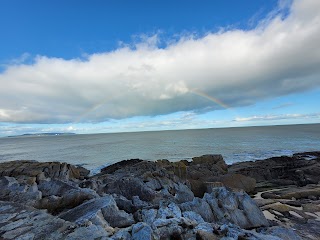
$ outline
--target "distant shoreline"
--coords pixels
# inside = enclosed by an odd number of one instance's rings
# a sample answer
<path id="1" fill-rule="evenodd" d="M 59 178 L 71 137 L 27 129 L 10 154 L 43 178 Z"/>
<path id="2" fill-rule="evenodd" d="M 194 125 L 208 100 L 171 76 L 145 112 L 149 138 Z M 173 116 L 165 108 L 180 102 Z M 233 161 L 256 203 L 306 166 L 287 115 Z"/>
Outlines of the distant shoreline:
<path id="1" fill-rule="evenodd" d="M 69 135 L 76 135 L 76 133 L 37 133 L 31 134 L 27 133 L 27 134 L 18 135 L 6 136 L 9 137 L 27 137 L 42 136 L 54 136 Z"/>

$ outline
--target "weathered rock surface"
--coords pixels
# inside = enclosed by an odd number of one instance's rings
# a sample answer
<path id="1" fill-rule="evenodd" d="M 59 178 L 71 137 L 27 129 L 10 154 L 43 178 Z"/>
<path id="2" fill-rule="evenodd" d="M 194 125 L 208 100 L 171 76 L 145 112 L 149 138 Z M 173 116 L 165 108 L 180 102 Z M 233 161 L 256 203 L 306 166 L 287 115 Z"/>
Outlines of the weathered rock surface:
<path id="1" fill-rule="evenodd" d="M 68 222 L 39 210 L 16 203 L 0 201 L 0 238 L 3 239 L 42 239 L 99 239 L 111 235 L 107 231 L 100 226 L 93 225 L 87 226 L 77 226 L 70 222 Z"/>
<path id="2" fill-rule="evenodd" d="M 269 239 L 317 239 L 320 218 L 317 214 L 320 204 L 318 184 L 308 184 L 316 180 L 318 155 L 311 157 L 311 152 L 292 156 L 297 163 L 292 165 L 285 157 L 277 163 L 275 173 L 267 163 L 261 163 L 267 166 L 266 175 L 261 177 L 254 172 L 258 165 L 253 164 L 253 169 L 248 165 L 227 167 L 221 155 L 205 155 L 195 158 L 190 162 L 184 160 L 174 163 L 164 160 L 153 162 L 136 159 L 123 161 L 104 168 L 101 173 L 90 177 L 85 169 L 62 163 L 40 163 L 32 161 L 17 161 L 0 164 L 0 203 L 0 239 L 128 239 Z M 250 192 L 263 186 L 281 186 L 289 183 L 304 187 L 291 186 L 285 189 L 271 190 L 257 194 L 254 201 L 245 191 Z M 265 162 L 278 162 L 275 158 Z M 303 165 L 308 158 L 308 165 Z"/>
<path id="3" fill-rule="evenodd" d="M 240 174 L 254 178 L 257 182 L 257 186 L 265 187 L 263 186 L 272 187 L 291 185 L 304 186 L 308 184 L 317 184 L 320 180 L 320 152 L 310 152 L 308 153 L 294 154 L 292 157 L 286 156 L 269 158 L 269 159 L 253 162 L 242 162 L 233 164 L 229 168 L 229 173 L 236 173 Z"/>
<path id="4" fill-rule="evenodd" d="M 82 167 L 77 167 L 73 165 L 65 163 L 53 162 L 48 162 L 26 161 L 13 161 L 7 162 L 0 163 L 0 176 L 6 176 L 15 177 L 23 175 L 30 177 L 36 177 L 38 181 L 39 179 L 48 178 L 64 180 L 78 179 L 82 179 L 88 175 L 89 171 Z"/>
<path id="5" fill-rule="evenodd" d="M 225 175 L 220 176 L 218 180 L 223 183 L 224 186 L 229 187 L 231 188 L 242 189 L 248 193 L 254 192 L 256 184 L 256 179 L 239 174 L 237 174 L 230 173 Z"/>

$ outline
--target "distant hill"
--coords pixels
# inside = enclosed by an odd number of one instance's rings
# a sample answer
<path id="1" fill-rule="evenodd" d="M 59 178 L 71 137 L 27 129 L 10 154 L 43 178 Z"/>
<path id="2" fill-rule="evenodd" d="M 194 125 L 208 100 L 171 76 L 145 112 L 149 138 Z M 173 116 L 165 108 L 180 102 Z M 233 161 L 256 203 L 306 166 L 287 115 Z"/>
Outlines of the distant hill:
<path id="1" fill-rule="evenodd" d="M 71 133 L 67 132 L 69 133 L 31 133 L 33 134 L 29 133 L 20 135 L 8 136 L 9 137 L 27 137 L 31 136 L 29 137 L 34 136 L 54 136 L 69 135 L 74 135 L 77 133 Z"/>

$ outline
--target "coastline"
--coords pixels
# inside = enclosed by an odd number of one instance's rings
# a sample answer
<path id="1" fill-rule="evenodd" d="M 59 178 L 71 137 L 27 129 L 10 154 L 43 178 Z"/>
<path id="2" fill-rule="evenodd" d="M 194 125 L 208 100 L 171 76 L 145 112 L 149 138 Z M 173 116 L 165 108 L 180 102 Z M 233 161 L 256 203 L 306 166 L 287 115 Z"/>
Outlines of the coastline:
<path id="1" fill-rule="evenodd" d="M 228 239 L 266 239 L 317 239 L 320 228 L 320 152 L 295 153 L 292 157 L 284 156 L 271 158 L 254 162 L 244 162 L 233 164 L 228 166 L 221 155 L 206 155 L 194 157 L 192 161 L 183 160 L 176 162 L 161 160 L 154 162 L 135 159 L 121 161 L 101 169 L 101 173 L 89 177 L 89 171 L 82 167 L 65 163 L 53 162 L 17 161 L 0 163 L 0 238 L 5 239 L 19 238 L 24 239 L 57 239 L 80 239 L 86 236 L 103 239 Z M 41 216 L 41 222 L 36 216 Z"/>

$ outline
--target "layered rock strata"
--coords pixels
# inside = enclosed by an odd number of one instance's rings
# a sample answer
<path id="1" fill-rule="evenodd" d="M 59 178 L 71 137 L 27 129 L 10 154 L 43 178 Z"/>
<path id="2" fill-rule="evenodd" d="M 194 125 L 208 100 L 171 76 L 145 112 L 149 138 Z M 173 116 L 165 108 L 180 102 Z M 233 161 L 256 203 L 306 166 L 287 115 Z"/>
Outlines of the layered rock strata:
<path id="1" fill-rule="evenodd" d="M 256 162 L 237 164 L 227 167 L 221 155 L 207 155 L 196 157 L 190 162 L 184 160 L 172 163 L 166 160 L 160 160 L 153 162 L 136 159 L 123 161 L 104 168 L 98 175 L 89 176 L 89 171 L 83 168 L 64 163 L 49 162 L 19 161 L 0 163 L 0 239 L 150 239 L 316 239 L 319 228 L 319 187 L 316 174 L 318 170 L 319 154 L 305 153 L 291 157 L 292 163 L 285 157 Z M 265 192 L 259 192 L 253 199 L 246 193 L 253 193 L 261 189 L 262 185 Z M 287 187 L 281 190 L 265 189 L 270 186 Z M 258 170 L 258 166 L 265 167 L 265 172 Z M 275 171 L 269 165 L 274 163 Z M 287 186 L 290 180 L 291 187 Z"/>

